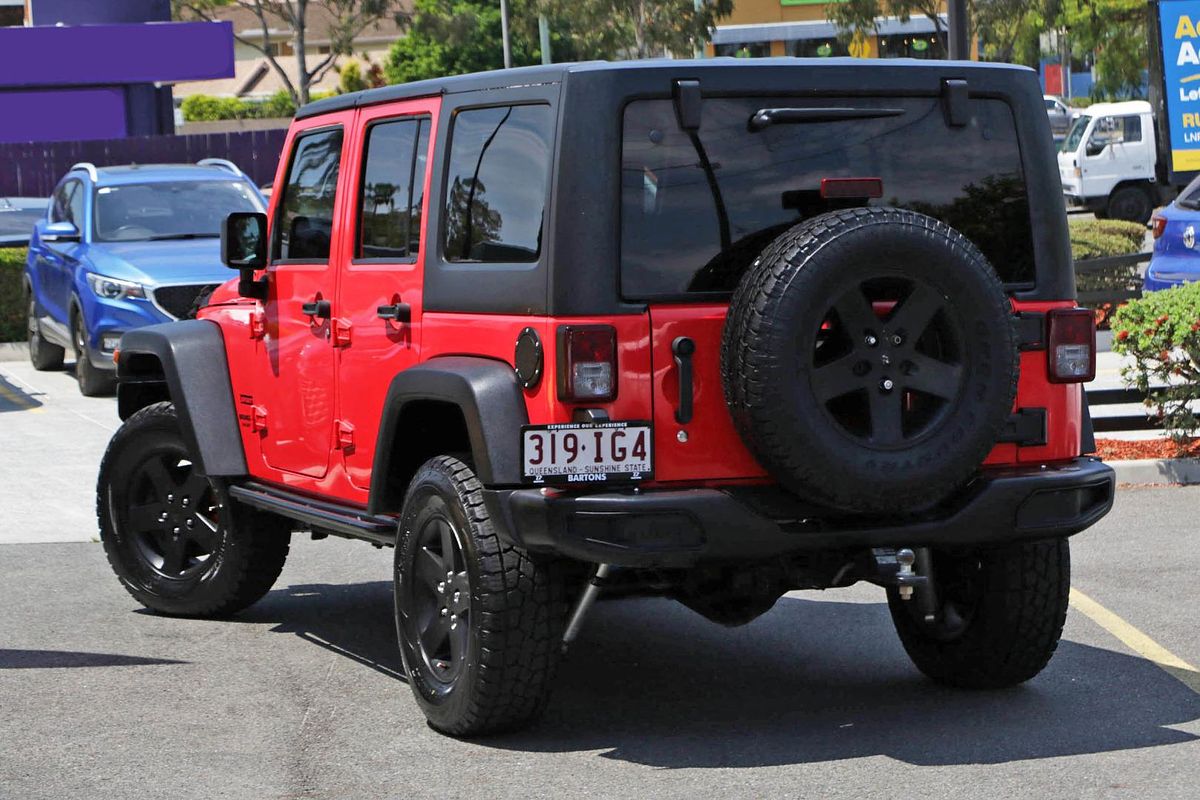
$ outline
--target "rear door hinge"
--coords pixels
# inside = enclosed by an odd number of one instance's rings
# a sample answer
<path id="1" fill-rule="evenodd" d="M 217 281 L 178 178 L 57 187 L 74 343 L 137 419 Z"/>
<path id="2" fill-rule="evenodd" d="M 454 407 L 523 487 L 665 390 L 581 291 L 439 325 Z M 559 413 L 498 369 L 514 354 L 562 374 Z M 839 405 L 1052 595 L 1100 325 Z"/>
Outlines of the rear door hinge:
<path id="1" fill-rule="evenodd" d="M 351 342 L 351 334 L 352 324 L 349 320 L 342 318 L 336 318 L 331 321 L 332 329 L 332 345 L 335 347 L 342 347 L 349 346 Z"/>
<path id="2" fill-rule="evenodd" d="M 252 310 L 249 321 L 249 335 L 251 339 L 264 339 L 266 330 L 266 322 L 265 313 L 261 307 Z"/>
<path id="3" fill-rule="evenodd" d="M 238 415 L 241 426 L 247 428 L 255 433 L 265 433 L 267 426 L 267 410 L 262 406 L 246 402 L 251 399 L 246 395 L 242 395 L 243 408 Z"/>
<path id="4" fill-rule="evenodd" d="M 343 420 L 338 420 L 336 425 L 337 437 L 337 448 L 348 454 L 354 450 L 354 426 Z"/>

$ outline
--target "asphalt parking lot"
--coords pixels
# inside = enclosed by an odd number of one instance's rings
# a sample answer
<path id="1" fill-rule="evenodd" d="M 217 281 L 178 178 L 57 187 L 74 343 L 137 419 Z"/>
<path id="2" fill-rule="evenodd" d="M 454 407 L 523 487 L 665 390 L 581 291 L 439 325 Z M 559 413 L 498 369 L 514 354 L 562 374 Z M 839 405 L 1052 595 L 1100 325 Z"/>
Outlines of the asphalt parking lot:
<path id="1" fill-rule="evenodd" d="M 1195 576 L 1200 569 L 1195 522 L 1200 488 L 1122 489 L 1113 514 L 1073 542 L 1075 596 L 1061 648 L 1044 674 L 1021 688 L 990 694 L 941 689 L 922 678 L 908 662 L 893 632 L 880 591 L 871 587 L 787 596 L 768 614 L 744 628 L 725 630 L 666 600 L 601 602 L 560 672 L 552 705 L 542 725 L 523 734 L 464 743 L 431 732 L 404 686 L 391 620 L 390 553 L 352 542 L 295 540 L 291 559 L 269 597 L 229 622 L 173 620 L 147 614 L 117 585 L 96 542 L 93 489 L 99 457 L 118 421 L 113 400 L 81 398 L 67 373 L 34 373 L 27 362 L 0 362 L 0 576 L 0 797 L 447 797 L 778 797 L 1195 798 L 1200 779 L 1200 625 Z"/>

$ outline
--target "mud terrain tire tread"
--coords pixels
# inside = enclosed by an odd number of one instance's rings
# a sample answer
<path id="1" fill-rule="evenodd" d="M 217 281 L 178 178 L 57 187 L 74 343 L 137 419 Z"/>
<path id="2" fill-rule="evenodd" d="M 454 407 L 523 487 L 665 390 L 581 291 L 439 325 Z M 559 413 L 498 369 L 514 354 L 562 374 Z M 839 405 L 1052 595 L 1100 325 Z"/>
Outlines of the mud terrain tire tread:
<path id="1" fill-rule="evenodd" d="M 150 591 L 132 576 L 120 553 L 108 506 L 107 485 L 120 477 L 112 474 L 121 451 L 130 441 L 149 435 L 180 435 L 178 416 L 173 402 L 165 401 L 147 406 L 131 415 L 113 437 L 102 459 L 99 474 L 96 509 L 101 538 L 108 561 L 124 587 L 139 603 L 156 612 L 171 616 L 210 618 L 226 617 L 249 606 L 266 595 L 280 575 L 290 549 L 290 523 L 285 519 L 227 500 L 234 518 L 234 530 L 226 530 L 218 577 L 204 581 L 204 587 L 192 598 L 167 598 Z"/>
<path id="2" fill-rule="evenodd" d="M 979 552 L 984 586 L 978 612 L 960 637 L 944 642 L 928 635 L 912 614 L 913 601 L 902 601 L 894 588 L 888 591 L 889 610 L 904 648 L 916 666 L 931 679 L 950 686 L 973 689 L 993 689 L 1014 686 L 1035 677 L 1046 666 L 1056 650 L 1065 622 L 1070 592 L 1070 552 L 1067 538 L 1015 544 Z"/>
<path id="3" fill-rule="evenodd" d="M 835 508 L 863 512 L 890 512 L 924 508 L 939 502 L 966 480 L 990 452 L 1005 423 L 1015 397 L 1019 375 L 1019 359 L 1010 303 L 995 271 L 971 241 L 957 231 L 929 217 L 909 211 L 887 207 L 850 209 L 826 213 L 801 223 L 773 241 L 751 265 L 733 295 L 723 335 L 721 369 L 725 398 L 737 429 L 751 451 L 775 477 L 796 493 Z M 961 447 L 952 456 L 957 469 L 946 469 L 941 479 L 915 482 L 889 490 L 885 487 L 865 491 L 858 480 L 831 480 L 828 462 L 807 452 L 780 423 L 777 406 L 770 396 L 780 390 L 769 374 L 780 367 L 771 336 L 793 321 L 780 319 L 779 307 L 787 293 L 805 293 L 814 277 L 803 267 L 818 253 L 845 233 L 882 225 L 905 226 L 949 243 L 957 258 L 969 264 L 976 279 L 984 281 L 993 306 L 986 310 L 985 320 L 1006 320 L 1007 363 L 996 363 L 994 369 L 1003 370 L 1005 377 L 986 407 L 986 420 L 969 447 Z"/>
<path id="4" fill-rule="evenodd" d="M 478 660 L 458 679 L 469 684 L 453 691 L 468 690 L 461 696 L 436 704 L 429 701 L 421 690 L 422 681 L 410 665 L 402 628 L 397 620 L 407 669 L 416 699 L 434 728 L 452 736 L 469 737 L 510 731 L 527 725 L 543 713 L 561 654 L 562 635 L 567 613 L 566 565 L 555 560 L 536 556 L 502 541 L 494 529 L 484 503 L 481 484 L 466 456 L 443 455 L 430 459 L 420 469 L 410 485 L 397 544 L 397 571 L 416 532 L 408 524 L 416 512 L 407 501 L 423 486 L 433 483 L 445 491 L 452 491 L 469 521 L 463 544 L 467 558 L 475 567 L 472 590 L 473 639 L 467 653 L 478 653 Z"/>

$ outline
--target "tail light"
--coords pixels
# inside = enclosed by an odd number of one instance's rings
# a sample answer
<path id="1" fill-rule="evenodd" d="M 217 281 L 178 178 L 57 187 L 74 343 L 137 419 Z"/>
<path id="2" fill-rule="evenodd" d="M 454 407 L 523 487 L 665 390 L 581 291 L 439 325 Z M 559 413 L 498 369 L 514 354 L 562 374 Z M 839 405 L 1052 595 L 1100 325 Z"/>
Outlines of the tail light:
<path id="1" fill-rule="evenodd" d="M 1094 380 L 1096 368 L 1096 336 L 1093 312 L 1087 308 L 1053 309 L 1048 314 L 1048 338 L 1049 380 L 1053 383 L 1082 383 Z"/>
<path id="2" fill-rule="evenodd" d="M 1152 217 L 1151 223 L 1153 239 L 1159 239 L 1164 233 L 1167 221 L 1165 217 L 1157 215 Z"/>
<path id="3" fill-rule="evenodd" d="M 603 325 L 581 325 L 577 326 L 559 326 L 558 331 L 558 394 L 560 400 L 571 402 L 591 402 L 610 401 L 616 398 L 617 390 L 616 337 L 614 327 Z"/>

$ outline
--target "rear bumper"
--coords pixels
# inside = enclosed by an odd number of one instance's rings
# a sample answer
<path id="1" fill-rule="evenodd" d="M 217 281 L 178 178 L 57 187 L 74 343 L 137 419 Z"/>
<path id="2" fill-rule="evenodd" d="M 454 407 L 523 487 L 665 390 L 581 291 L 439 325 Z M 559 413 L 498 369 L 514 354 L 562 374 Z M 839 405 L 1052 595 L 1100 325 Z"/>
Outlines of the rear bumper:
<path id="1" fill-rule="evenodd" d="M 778 490 L 769 488 L 657 490 L 580 494 L 538 489 L 497 489 L 484 492 L 487 507 L 502 536 L 518 546 L 586 561 L 636 567 L 682 567 L 705 561 L 752 561 L 808 551 L 902 546 L 971 547 L 1073 535 L 1094 524 L 1111 509 L 1115 484 L 1113 470 L 1095 459 L 1081 458 L 1055 465 L 990 469 L 944 505 L 922 515 L 906 518 L 835 517 L 803 505 Z"/>

